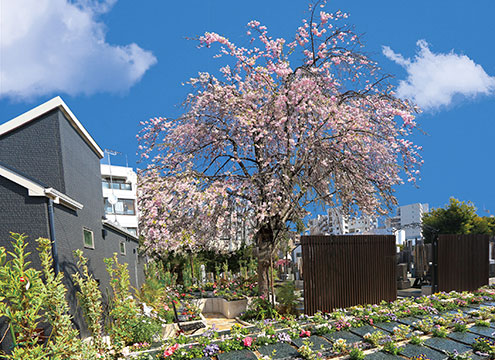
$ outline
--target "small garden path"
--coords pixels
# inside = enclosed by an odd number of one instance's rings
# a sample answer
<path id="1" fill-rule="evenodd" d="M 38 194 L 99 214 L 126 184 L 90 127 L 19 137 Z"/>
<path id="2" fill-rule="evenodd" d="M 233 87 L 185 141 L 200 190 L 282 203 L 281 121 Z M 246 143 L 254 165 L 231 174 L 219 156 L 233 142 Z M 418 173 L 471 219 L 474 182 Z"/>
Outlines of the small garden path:
<path id="1" fill-rule="evenodd" d="M 230 330 L 233 325 L 237 323 L 236 319 L 230 319 L 226 318 L 223 314 L 219 313 L 205 313 L 203 315 L 206 321 L 208 328 L 213 328 L 219 331 L 226 330 Z"/>

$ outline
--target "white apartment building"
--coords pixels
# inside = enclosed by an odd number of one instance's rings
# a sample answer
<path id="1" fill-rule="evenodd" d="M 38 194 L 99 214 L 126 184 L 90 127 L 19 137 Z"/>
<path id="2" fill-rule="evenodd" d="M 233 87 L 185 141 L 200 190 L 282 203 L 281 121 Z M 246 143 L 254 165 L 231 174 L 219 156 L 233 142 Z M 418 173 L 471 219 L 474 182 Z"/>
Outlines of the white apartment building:
<path id="1" fill-rule="evenodd" d="M 347 215 L 343 214 L 340 207 L 327 209 L 327 215 L 319 215 L 314 219 L 308 220 L 308 228 L 310 235 L 332 235 L 355 234 L 362 234 L 367 233 L 378 227 L 378 220 L 369 216 L 364 216 L 357 218 L 351 218 Z"/>
<path id="2" fill-rule="evenodd" d="M 101 164 L 102 185 L 104 200 L 105 215 L 111 221 L 116 223 L 127 230 L 134 235 L 138 235 L 137 189 L 137 174 L 132 168 L 128 167 Z"/>
<path id="3" fill-rule="evenodd" d="M 423 204 L 419 203 L 415 203 L 398 207 L 396 216 L 392 217 L 386 219 L 386 227 L 391 228 L 397 230 L 404 230 L 405 236 L 405 240 L 421 239 L 422 235 L 421 230 L 422 220 L 422 216 L 429 211 L 429 205 L 425 203 Z"/>

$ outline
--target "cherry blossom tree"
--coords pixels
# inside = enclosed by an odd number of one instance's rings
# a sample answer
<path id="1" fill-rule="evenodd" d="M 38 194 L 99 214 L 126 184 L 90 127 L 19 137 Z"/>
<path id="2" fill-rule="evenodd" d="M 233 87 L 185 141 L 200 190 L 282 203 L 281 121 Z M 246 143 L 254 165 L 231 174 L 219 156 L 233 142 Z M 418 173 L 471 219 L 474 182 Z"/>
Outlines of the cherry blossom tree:
<path id="1" fill-rule="evenodd" d="M 341 12 L 329 13 L 323 10 L 325 4 L 318 2 L 311 6 L 308 17 L 297 30 L 293 41 L 269 37 L 266 27 L 255 21 L 248 23 L 249 47 L 241 47 L 219 34 L 207 32 L 198 39 L 200 47 L 219 47 L 218 57 L 227 57 L 219 77 L 203 72 L 188 82 L 192 89 L 185 102 L 183 114 L 177 118 L 155 118 L 143 123 L 139 136 L 141 155 L 149 164 L 140 176 L 140 191 L 141 231 L 147 248 L 154 252 L 194 250 L 201 248 L 223 249 L 225 238 L 233 236 L 236 222 L 243 218 L 250 219 L 258 250 L 260 294 L 268 294 L 268 269 L 274 247 L 288 228 L 307 215 L 308 205 L 316 203 L 367 213 L 385 213 L 390 206 L 396 203 L 393 186 L 402 183 L 401 176 L 415 182 L 422 161 L 418 153 L 419 147 L 406 140 L 416 126 L 413 113 L 417 110 L 406 101 L 397 98 L 377 64 L 360 51 L 362 46 L 352 27 L 345 24 L 347 14 Z"/>

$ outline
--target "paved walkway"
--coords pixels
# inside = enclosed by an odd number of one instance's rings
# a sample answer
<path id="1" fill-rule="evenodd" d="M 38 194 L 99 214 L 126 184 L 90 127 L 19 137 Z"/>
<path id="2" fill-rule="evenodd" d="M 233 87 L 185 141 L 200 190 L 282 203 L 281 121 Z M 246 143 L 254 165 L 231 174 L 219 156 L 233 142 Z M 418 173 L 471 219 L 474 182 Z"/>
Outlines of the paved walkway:
<path id="1" fill-rule="evenodd" d="M 238 322 L 234 319 L 227 319 L 223 314 L 219 313 L 207 313 L 202 315 L 206 318 L 206 322 L 208 326 L 208 327 L 212 327 L 214 325 L 216 329 L 220 331 L 223 330 L 229 330 L 234 324 L 238 324 Z"/>

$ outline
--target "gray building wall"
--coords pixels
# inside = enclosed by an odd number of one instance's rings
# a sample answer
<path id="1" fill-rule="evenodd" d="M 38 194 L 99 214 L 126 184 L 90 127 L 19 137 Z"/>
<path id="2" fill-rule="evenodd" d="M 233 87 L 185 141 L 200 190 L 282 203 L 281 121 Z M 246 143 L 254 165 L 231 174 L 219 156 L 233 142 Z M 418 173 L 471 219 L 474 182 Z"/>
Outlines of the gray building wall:
<path id="1" fill-rule="evenodd" d="M 138 255 L 138 249 L 139 243 L 129 237 L 125 237 L 120 233 L 105 225 L 106 235 L 104 241 L 106 245 L 106 257 L 112 257 L 114 253 L 118 253 L 118 259 L 119 263 L 127 263 L 128 267 L 131 285 L 133 288 L 140 288 L 144 281 L 144 265 L 143 260 Z M 125 242 L 125 254 L 120 253 L 120 243 Z"/>
<path id="2" fill-rule="evenodd" d="M 60 139 L 59 116 L 61 110 L 54 110 L 25 125 L 10 132 L 0 137 L 0 161 L 15 168 L 16 170 L 33 178 L 49 187 L 52 187 L 63 193 L 65 192 L 61 152 Z"/>
<path id="3" fill-rule="evenodd" d="M 12 240 L 10 236 L 10 232 L 24 234 L 28 235 L 27 241 L 26 252 L 32 253 L 26 260 L 31 262 L 31 266 L 37 268 L 41 268 L 41 262 L 38 255 L 36 239 L 40 237 L 48 237 L 49 232 L 47 212 L 47 199 L 44 197 L 29 197 L 27 189 L 0 176 L 0 246 L 4 247 L 7 251 L 13 252 Z M 9 351 L 12 344 L 7 322 L 0 318 L 0 334 L 6 334 L 5 338 L 0 345 L 0 350 Z"/>
<path id="4" fill-rule="evenodd" d="M 48 186 L 60 191 L 82 204 L 84 208 L 77 211 L 55 204 L 54 209 L 55 230 L 60 268 L 64 273 L 64 282 L 68 290 L 68 297 L 74 317 L 74 323 L 84 337 L 88 334 L 76 298 L 76 292 L 70 276 L 77 270 L 73 254 L 74 249 L 83 249 L 85 257 L 89 258 L 89 266 L 94 276 L 100 283 L 102 294 L 106 297 L 109 280 L 103 259 L 119 252 L 120 241 L 126 242 L 126 255 L 119 255 L 119 263 L 127 262 L 132 286 L 137 287 L 144 282 L 143 263 L 137 263 L 137 242 L 116 231 L 108 228 L 104 239 L 102 221 L 104 210 L 99 157 L 78 133 L 60 110 L 54 110 L 22 127 L 0 137 L 0 161 Z M 49 237 L 47 206 L 46 197 L 29 197 L 26 189 L 1 177 L 0 178 L 0 246 L 10 247 L 9 231 L 24 233 L 31 239 L 30 251 L 32 252 L 33 265 L 39 266 L 38 258 L 34 239 L 41 237 Z M 83 228 L 91 229 L 94 236 L 94 249 L 84 247 Z M 139 284 L 135 283 L 138 276 Z"/>
<path id="5" fill-rule="evenodd" d="M 11 242 L 10 239 L 10 232 L 23 233 L 29 236 L 28 241 L 29 239 L 32 244 L 37 237 L 48 237 L 49 231 L 47 216 L 47 199 L 44 197 L 29 197 L 27 189 L 7 179 L 0 177 L 0 246 L 9 247 Z M 36 245 L 29 246 L 30 251 L 36 250 Z"/>

